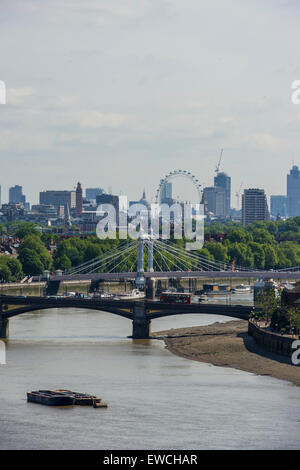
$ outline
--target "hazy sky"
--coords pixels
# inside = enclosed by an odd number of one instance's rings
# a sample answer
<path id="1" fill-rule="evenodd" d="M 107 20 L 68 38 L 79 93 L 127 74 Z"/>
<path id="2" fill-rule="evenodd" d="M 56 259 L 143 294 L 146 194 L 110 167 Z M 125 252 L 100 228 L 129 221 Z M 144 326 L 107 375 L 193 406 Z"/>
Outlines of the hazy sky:
<path id="1" fill-rule="evenodd" d="M 291 83 L 300 78 L 300 0 L 158 0 L 0 0 L 0 79 L 5 81 L 7 88 L 7 105 L 0 105 L 0 144 L 2 199 L 6 200 L 10 185 L 21 184 L 30 203 L 37 203 L 39 191 L 45 189 L 72 189 L 79 180 L 84 188 L 98 186 L 128 195 L 132 199 L 136 199 L 145 187 L 150 200 L 161 178 L 172 169 L 185 169 L 193 172 L 204 186 L 211 185 L 220 150 L 224 148 L 222 169 L 232 176 L 232 205 L 236 204 L 234 193 L 243 181 L 244 187 L 263 187 L 269 194 L 284 194 L 286 190 L 286 175 L 293 162 L 300 165 L 300 106 L 291 104 Z"/>

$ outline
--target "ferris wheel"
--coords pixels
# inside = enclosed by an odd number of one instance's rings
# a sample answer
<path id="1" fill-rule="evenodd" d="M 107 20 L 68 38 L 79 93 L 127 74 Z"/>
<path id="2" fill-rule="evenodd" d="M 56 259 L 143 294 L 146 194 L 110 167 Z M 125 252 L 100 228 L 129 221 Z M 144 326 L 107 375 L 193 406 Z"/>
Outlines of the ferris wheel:
<path id="1" fill-rule="evenodd" d="M 165 185 L 172 180 L 179 177 L 188 179 L 193 185 L 197 191 L 199 204 L 200 202 L 201 204 L 202 197 L 202 193 L 201 184 L 200 184 L 198 179 L 190 172 L 185 170 L 174 170 L 167 174 L 164 178 L 160 180 L 160 183 L 158 188 L 156 192 L 155 201 L 155 203 L 159 203 L 161 199 L 161 197 L 162 191 Z"/>

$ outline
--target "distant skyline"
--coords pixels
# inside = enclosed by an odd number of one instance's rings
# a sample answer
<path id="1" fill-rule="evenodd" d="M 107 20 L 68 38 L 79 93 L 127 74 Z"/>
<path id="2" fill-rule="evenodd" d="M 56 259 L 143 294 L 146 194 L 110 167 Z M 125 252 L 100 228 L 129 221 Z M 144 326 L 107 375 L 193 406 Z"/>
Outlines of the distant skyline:
<path id="1" fill-rule="evenodd" d="M 225 148 L 220 169 L 232 177 L 232 207 L 236 205 L 235 194 L 243 181 L 243 188 L 264 188 L 268 196 L 286 194 L 286 176 L 293 164 L 300 166 L 299 140 L 300 120 L 300 106 L 291 103 L 291 83 L 300 78 L 300 64 L 298 57 L 300 6 L 297 0 L 205 0 L 201 2 L 196 0 L 113 0 L 109 2 L 102 0 L 71 1 L 1 0 L 1 61 L 0 80 L 5 81 L 7 92 L 6 105 L 0 105 L 0 147 L 2 202 L 7 202 L 9 186 L 21 185 L 28 201 L 32 204 L 38 203 L 39 192 L 46 189 L 73 189 L 79 180 L 83 187 L 112 187 L 113 192 L 127 194 L 129 199 L 136 199 L 145 187 L 148 198 L 154 195 L 160 179 L 172 169 L 188 169 L 196 175 L 203 187 L 212 185 L 220 149 Z"/>

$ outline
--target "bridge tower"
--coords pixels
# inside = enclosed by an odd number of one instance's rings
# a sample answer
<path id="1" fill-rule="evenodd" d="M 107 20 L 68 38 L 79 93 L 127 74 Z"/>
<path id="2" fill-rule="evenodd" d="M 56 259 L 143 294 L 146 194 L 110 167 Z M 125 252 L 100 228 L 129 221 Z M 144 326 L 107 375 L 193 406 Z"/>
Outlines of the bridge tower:
<path id="1" fill-rule="evenodd" d="M 137 270 L 136 285 L 142 290 L 145 286 L 144 265 L 144 240 L 141 236 L 138 240 L 138 259 Z"/>

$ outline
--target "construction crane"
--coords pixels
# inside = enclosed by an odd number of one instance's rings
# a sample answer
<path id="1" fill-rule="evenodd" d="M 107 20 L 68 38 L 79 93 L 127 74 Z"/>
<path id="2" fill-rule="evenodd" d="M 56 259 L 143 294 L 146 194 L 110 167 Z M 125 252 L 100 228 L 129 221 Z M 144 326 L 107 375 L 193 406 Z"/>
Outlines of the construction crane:
<path id="1" fill-rule="evenodd" d="M 238 191 L 237 191 L 235 195 L 237 199 L 237 210 L 240 210 L 240 195 L 243 183 L 243 181 L 240 186 Z"/>
<path id="2" fill-rule="evenodd" d="M 221 149 L 219 160 L 219 161 L 217 165 L 215 171 L 217 175 L 219 172 L 221 161 L 223 153 L 223 149 Z"/>

